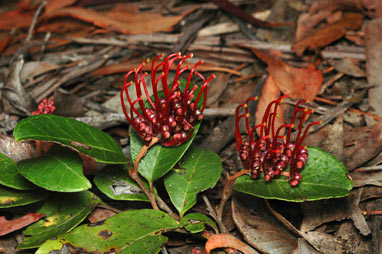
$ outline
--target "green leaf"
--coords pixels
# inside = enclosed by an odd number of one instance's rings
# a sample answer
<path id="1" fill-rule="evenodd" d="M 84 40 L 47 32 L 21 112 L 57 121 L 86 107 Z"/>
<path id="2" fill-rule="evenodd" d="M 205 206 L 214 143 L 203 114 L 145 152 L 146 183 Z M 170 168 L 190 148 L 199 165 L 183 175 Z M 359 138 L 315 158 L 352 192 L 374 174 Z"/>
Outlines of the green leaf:
<path id="1" fill-rule="evenodd" d="M 15 190 L 0 186 L 0 208 L 5 208 L 21 206 L 37 202 L 46 198 L 49 194 L 49 192 L 41 191 L 25 191 Z"/>
<path id="2" fill-rule="evenodd" d="M 56 142 L 72 148 L 95 159 L 96 161 L 100 162 L 116 164 L 123 164 L 128 162 L 128 160 L 115 140 L 110 136 L 98 129 L 84 123 L 69 118 L 53 115 L 48 115 L 44 114 L 29 117 L 19 122 L 14 129 L 14 134 L 16 141 L 27 140 L 32 139 Z"/>
<path id="3" fill-rule="evenodd" d="M 24 178 L 18 171 L 16 163 L 11 159 L 4 155 L 5 154 L 0 153 L 0 184 L 8 187 L 20 190 L 29 190 L 36 189 L 36 186 L 31 183 Z"/>
<path id="4" fill-rule="evenodd" d="M 69 231 L 82 222 L 100 201 L 93 193 L 86 191 L 82 192 L 69 194 L 58 194 L 46 201 L 39 212 L 47 216 L 43 219 L 29 226 L 23 233 L 25 237 L 22 243 L 18 245 L 18 249 L 26 249 L 38 247 L 47 240 L 58 235 Z"/>
<path id="5" fill-rule="evenodd" d="M 139 164 L 139 172 L 148 182 L 153 182 L 161 177 L 171 170 L 175 164 L 179 161 L 188 148 L 192 142 L 200 126 L 200 121 L 194 127 L 194 131 L 189 140 L 183 144 L 179 146 L 175 147 L 165 147 L 159 144 L 154 145 L 149 149 L 147 153 L 141 160 Z M 144 144 L 141 139 L 139 135 L 133 130 L 131 130 L 130 135 L 131 153 L 134 161 L 136 159 Z"/>
<path id="6" fill-rule="evenodd" d="M 83 225 L 66 234 L 59 236 L 56 242 L 48 241 L 41 246 L 37 253 L 43 254 L 61 247 L 58 241 L 64 244 L 68 243 L 75 248 L 79 248 L 91 253 L 103 253 L 107 252 L 120 253 L 150 253 L 154 254 L 159 252 L 161 247 L 168 239 L 160 234 L 178 227 L 177 222 L 163 212 L 156 210 L 146 209 L 140 210 L 130 210 L 116 215 L 108 219 L 101 225 L 91 226 Z M 49 249 L 45 245 L 53 246 Z"/>
<path id="7" fill-rule="evenodd" d="M 220 157 L 217 154 L 210 151 L 206 151 L 196 148 L 192 148 L 187 153 L 179 165 L 183 169 L 174 170 L 165 178 L 164 183 L 171 200 L 181 216 L 196 203 L 196 194 L 209 188 L 214 187 L 220 176 L 222 171 L 222 165 Z"/>
<path id="8" fill-rule="evenodd" d="M 109 165 L 104 168 L 100 171 L 98 171 L 94 179 L 94 182 L 98 189 L 111 199 L 116 200 L 143 201 L 150 201 L 147 197 L 141 190 L 134 180 L 131 179 L 128 172 L 119 165 Z"/>
<path id="9" fill-rule="evenodd" d="M 203 231 L 205 227 L 204 224 L 206 224 L 213 228 L 218 233 L 218 229 L 216 223 L 206 215 L 199 213 L 189 213 L 182 218 L 179 223 L 179 227 L 183 227 L 189 231 L 191 233 L 197 233 Z"/>
<path id="10" fill-rule="evenodd" d="M 62 192 L 78 192 L 86 190 L 90 188 L 91 184 L 83 174 L 82 169 L 82 161 L 76 152 L 66 148 L 61 148 L 57 149 L 51 148 L 51 149 L 46 156 L 19 161 L 17 164 L 19 171 L 24 177 L 38 186 L 48 190 Z"/>
<path id="11" fill-rule="evenodd" d="M 255 180 L 248 175 L 240 177 L 237 179 L 234 185 L 235 190 L 252 195 L 268 199 L 276 199 L 297 202 L 310 201 L 331 198 L 343 197 L 348 195 L 353 186 L 352 182 L 347 176 L 347 171 L 343 164 L 331 154 L 325 152 L 318 148 L 312 147 L 308 148 L 309 154 L 308 159 L 304 168 L 301 172 L 302 180 L 297 187 L 291 187 L 288 182 L 283 176 L 270 182 L 265 182 L 263 178 Z"/>

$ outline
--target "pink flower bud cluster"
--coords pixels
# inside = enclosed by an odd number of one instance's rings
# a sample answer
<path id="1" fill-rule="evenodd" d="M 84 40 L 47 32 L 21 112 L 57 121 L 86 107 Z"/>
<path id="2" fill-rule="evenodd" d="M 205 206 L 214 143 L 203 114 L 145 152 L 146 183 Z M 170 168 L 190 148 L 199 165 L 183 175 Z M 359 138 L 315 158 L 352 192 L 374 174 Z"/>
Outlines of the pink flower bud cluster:
<path id="1" fill-rule="evenodd" d="M 151 66 L 151 81 L 153 94 L 150 98 L 145 78 L 149 75 L 142 70 L 149 61 L 144 62 L 137 68 L 127 73 L 121 93 L 121 100 L 122 106 L 125 116 L 136 132 L 144 141 L 148 145 L 154 137 L 159 138 L 159 142 L 164 146 L 169 147 L 181 145 L 189 139 L 193 133 L 194 125 L 199 121 L 203 119 L 203 112 L 206 105 L 207 93 L 207 84 L 214 78 L 213 74 L 209 79 L 205 79 L 203 75 L 196 71 L 197 66 L 203 63 L 200 59 L 191 69 L 187 66 L 181 67 L 185 60 L 192 57 L 192 54 L 182 56 L 180 53 L 174 53 L 165 58 L 163 62 L 156 64 L 157 59 L 164 57 L 160 55 L 153 59 Z M 179 79 L 182 73 L 188 72 L 185 88 L 181 90 Z M 137 98 L 133 102 L 130 96 L 129 91 L 129 86 L 135 86 Z M 175 76 L 171 83 L 169 81 L 169 74 L 171 66 L 176 63 Z M 201 86 L 191 83 L 191 79 L 196 76 L 200 78 L 202 82 Z M 130 107 L 130 112 L 127 111 L 125 104 L 125 96 Z M 161 89 L 163 93 L 159 93 L 159 83 L 161 83 Z M 198 107 L 198 102 L 202 100 L 202 107 Z M 193 93 L 200 87 L 198 95 Z M 146 97 L 147 103 L 143 102 L 143 95 Z M 132 76 L 133 80 L 128 82 L 129 76 Z M 162 70 L 158 76 L 159 69 Z"/>
<path id="2" fill-rule="evenodd" d="M 285 95 L 276 100 L 272 101 L 267 107 L 264 113 L 261 123 L 251 128 L 249 124 L 249 120 L 248 103 L 252 100 L 257 100 L 257 97 L 251 97 L 243 105 L 239 105 L 236 110 L 236 130 L 235 134 L 237 147 L 243 166 L 250 170 L 251 178 L 258 179 L 262 173 L 265 181 L 270 181 L 275 177 L 280 176 L 285 169 L 289 166 L 289 173 L 288 179 L 291 186 L 297 186 L 302 179 L 300 172 L 305 165 L 308 157 L 308 150 L 302 144 L 307 134 L 310 127 L 321 122 L 315 122 L 308 125 L 302 133 L 303 120 L 314 111 L 305 109 L 299 108 L 300 104 L 307 101 L 303 99 L 297 103 L 290 123 L 282 125 L 275 130 L 275 120 L 277 116 L 278 107 L 287 95 Z M 296 140 L 293 144 L 290 139 L 292 129 L 294 126 L 298 112 L 303 112 L 300 117 Z M 247 135 L 249 140 L 243 141 L 239 128 L 240 119 L 245 119 Z M 259 129 L 259 137 L 255 142 L 254 136 Z M 281 135 L 282 129 L 287 129 L 287 135 Z M 244 113 L 240 113 L 241 109 L 244 109 Z"/>
<path id="3" fill-rule="evenodd" d="M 47 98 L 45 98 L 38 106 L 37 110 L 33 111 L 32 114 L 33 115 L 48 114 L 52 114 L 53 112 L 56 108 L 54 105 L 54 101 L 52 98 L 49 102 Z"/>

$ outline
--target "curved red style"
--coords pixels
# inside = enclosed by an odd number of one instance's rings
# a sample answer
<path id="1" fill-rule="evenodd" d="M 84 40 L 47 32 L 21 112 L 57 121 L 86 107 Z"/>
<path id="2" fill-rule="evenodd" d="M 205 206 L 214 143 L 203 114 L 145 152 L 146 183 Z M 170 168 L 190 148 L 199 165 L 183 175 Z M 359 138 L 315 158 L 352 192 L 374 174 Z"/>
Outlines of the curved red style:
<path id="1" fill-rule="evenodd" d="M 308 157 L 308 151 L 302 143 L 306 136 L 310 127 L 321 123 L 318 121 L 310 124 L 302 131 L 303 120 L 309 115 L 313 113 L 313 110 L 299 108 L 300 104 L 307 100 L 300 100 L 295 107 L 291 122 L 283 125 L 275 130 L 275 120 L 277 116 L 278 106 L 282 103 L 282 99 L 289 96 L 285 95 L 269 103 L 265 111 L 261 123 L 251 128 L 249 122 L 248 103 L 253 100 L 257 100 L 257 97 L 251 97 L 243 104 L 238 106 L 236 110 L 236 128 L 235 133 L 237 149 L 238 149 L 242 163 L 245 168 L 250 170 L 251 176 L 255 179 L 259 178 L 262 171 L 265 181 L 269 181 L 278 176 L 290 165 L 289 177 L 288 179 L 291 186 L 297 186 L 302 179 L 300 172 L 304 167 Z M 302 112 L 298 122 L 298 130 L 296 140 L 293 144 L 290 138 L 292 130 L 295 124 L 298 112 Z M 242 118 L 244 118 L 248 140 L 243 141 L 239 128 L 239 124 Z M 259 129 L 259 137 L 257 140 L 253 139 L 257 129 Z M 281 135 L 282 129 L 287 129 L 286 135 Z M 240 112 L 244 109 L 244 113 Z"/>
<path id="2" fill-rule="evenodd" d="M 198 61 L 191 69 L 187 66 L 181 67 L 185 60 L 192 57 L 192 54 L 182 56 L 180 53 L 174 53 L 166 57 L 163 62 L 156 64 L 157 60 L 163 57 L 163 54 L 154 58 L 151 64 L 151 72 L 150 76 L 152 86 L 153 96 L 150 98 L 145 78 L 149 75 L 143 72 L 143 68 L 149 61 L 144 62 L 135 69 L 127 73 L 124 80 L 124 85 L 120 93 L 123 111 L 127 119 L 139 136 L 143 139 L 146 144 L 149 144 L 153 137 L 158 137 L 160 142 L 163 146 L 170 147 L 181 145 L 189 139 L 193 133 L 193 126 L 203 118 L 203 112 L 206 105 L 207 93 L 207 84 L 214 78 L 213 74 L 209 79 L 205 79 L 203 75 L 196 71 L 197 66 L 202 65 L 202 60 Z M 180 89 L 180 75 L 186 72 L 188 70 L 188 75 L 184 89 Z M 174 79 L 169 83 L 169 74 L 171 65 L 177 63 Z M 130 96 L 129 91 L 129 86 L 135 86 L 137 98 L 133 102 Z M 198 77 L 202 80 L 201 87 L 191 82 L 192 77 Z M 125 96 L 130 108 L 129 113 L 125 103 Z M 161 84 L 163 94 L 159 92 L 159 84 Z M 203 100 L 202 106 L 198 107 L 199 100 Z M 132 81 L 127 82 L 129 77 L 133 77 Z M 200 89 L 198 94 L 194 94 L 199 87 Z M 148 102 L 144 103 L 143 96 Z M 160 68 L 163 71 L 159 72 Z"/>

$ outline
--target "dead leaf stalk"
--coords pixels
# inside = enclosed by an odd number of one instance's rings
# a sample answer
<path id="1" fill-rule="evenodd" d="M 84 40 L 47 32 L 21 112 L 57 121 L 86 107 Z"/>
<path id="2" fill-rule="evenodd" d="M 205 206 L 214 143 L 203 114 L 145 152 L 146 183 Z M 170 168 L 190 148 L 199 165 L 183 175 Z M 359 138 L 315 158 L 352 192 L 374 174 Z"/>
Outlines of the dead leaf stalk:
<path id="1" fill-rule="evenodd" d="M 222 220 L 222 218 L 224 206 L 227 201 L 230 197 L 232 193 L 233 189 L 233 185 L 236 179 L 241 176 L 249 173 L 251 171 L 247 169 L 244 169 L 240 171 L 231 176 L 227 173 L 227 180 L 223 190 L 223 195 L 220 202 L 219 206 L 216 213 L 217 214 L 216 219 L 216 220 L 220 226 L 219 221 L 220 221 L 223 226 L 223 228 L 220 228 L 222 233 L 227 233 L 223 223 Z M 224 228 L 224 232 L 223 230 Z"/>

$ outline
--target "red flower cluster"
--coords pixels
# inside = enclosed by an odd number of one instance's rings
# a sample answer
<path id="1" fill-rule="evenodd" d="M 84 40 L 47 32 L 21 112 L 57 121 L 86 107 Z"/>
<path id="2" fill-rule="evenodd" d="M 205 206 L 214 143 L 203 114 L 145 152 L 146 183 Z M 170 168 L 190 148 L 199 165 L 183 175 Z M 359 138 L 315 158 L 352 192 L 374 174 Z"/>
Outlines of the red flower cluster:
<path id="1" fill-rule="evenodd" d="M 153 95 L 153 99 L 150 98 L 145 78 L 149 75 L 143 72 L 143 68 L 149 61 L 144 62 L 137 68 L 127 73 L 121 93 L 121 100 L 122 106 L 125 116 L 136 132 L 144 141 L 147 145 L 155 137 L 159 138 L 159 142 L 164 146 L 169 147 L 181 145 L 189 139 L 193 132 L 193 126 L 203 118 L 203 111 L 206 105 L 207 91 L 207 84 L 214 78 L 213 74 L 209 79 L 205 79 L 202 74 L 196 71 L 197 66 L 202 65 L 202 60 L 196 63 L 190 70 L 188 66 L 182 68 L 182 65 L 186 59 L 191 58 L 192 54 L 182 56 L 180 53 L 174 53 L 165 58 L 163 62 L 155 64 L 157 60 L 163 56 L 163 54 L 154 58 L 151 65 L 151 80 Z M 185 87 L 181 89 L 179 79 L 181 74 L 188 70 L 189 72 Z M 168 78 L 171 66 L 177 61 L 177 66 L 175 66 L 175 76 L 169 85 Z M 137 98 L 132 102 L 128 88 L 133 85 L 135 86 Z M 191 80 L 195 76 L 199 77 L 203 82 L 201 86 L 196 85 L 192 85 Z M 123 97 L 126 97 L 130 107 L 130 115 L 127 111 Z M 159 93 L 158 88 L 158 83 L 161 83 L 163 94 Z M 198 102 L 203 99 L 203 105 L 198 108 Z M 144 103 L 143 98 L 144 93 L 148 103 Z M 127 81 L 131 74 L 133 81 Z M 199 92 L 197 95 L 193 93 L 199 88 Z M 159 69 L 163 69 L 162 70 L 158 76 Z"/>
<path id="2" fill-rule="evenodd" d="M 302 130 L 303 120 L 309 115 L 313 113 L 313 110 L 299 108 L 300 104 L 307 101 L 303 99 L 296 104 L 293 116 L 291 122 L 283 125 L 275 130 L 275 120 L 277 116 L 278 107 L 284 98 L 289 96 L 285 95 L 276 100 L 272 101 L 267 107 L 264 113 L 261 124 L 255 126 L 251 128 L 249 124 L 249 120 L 248 103 L 252 100 L 257 100 L 257 97 L 250 97 L 243 105 L 239 105 L 236 110 L 236 131 L 235 133 L 237 148 L 240 154 L 240 158 L 244 167 L 250 170 L 252 178 L 256 179 L 260 177 L 262 171 L 266 182 L 281 174 L 289 164 L 290 170 L 288 179 L 291 186 L 297 186 L 302 179 L 300 172 L 303 168 L 308 158 L 308 150 L 302 144 L 307 134 L 310 127 L 320 123 L 319 121 L 311 123 L 306 127 L 304 133 Z M 300 117 L 297 135 L 295 143 L 290 142 L 291 132 L 299 112 L 303 112 Z M 244 118 L 247 133 L 249 140 L 243 141 L 239 128 L 239 123 L 242 118 Z M 255 142 L 254 137 L 258 128 L 259 130 L 259 137 Z M 287 129 L 287 135 L 281 135 L 283 129 Z M 239 112 L 244 108 L 244 113 Z"/>
<path id="3" fill-rule="evenodd" d="M 53 99 L 49 101 L 48 100 L 46 97 L 38 106 L 37 110 L 33 111 L 32 114 L 33 115 L 48 114 L 52 114 L 53 112 L 56 108 L 54 105 L 54 101 Z"/>

